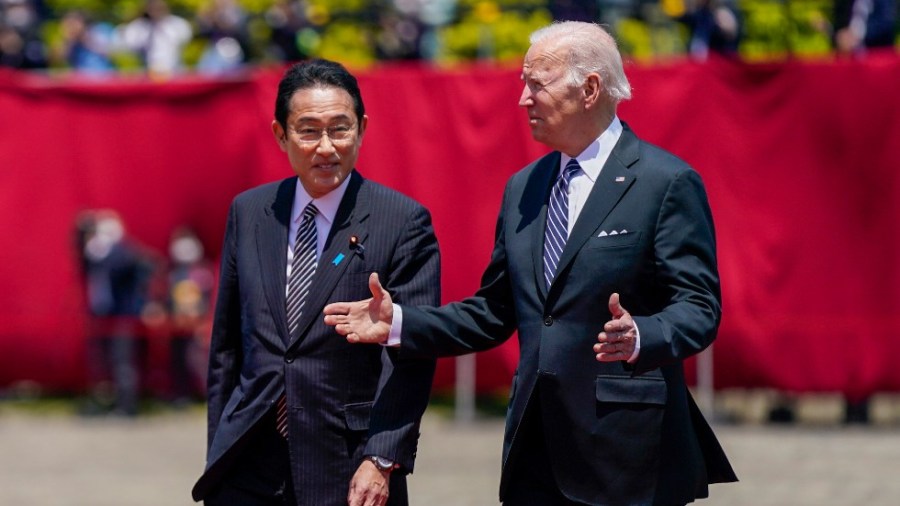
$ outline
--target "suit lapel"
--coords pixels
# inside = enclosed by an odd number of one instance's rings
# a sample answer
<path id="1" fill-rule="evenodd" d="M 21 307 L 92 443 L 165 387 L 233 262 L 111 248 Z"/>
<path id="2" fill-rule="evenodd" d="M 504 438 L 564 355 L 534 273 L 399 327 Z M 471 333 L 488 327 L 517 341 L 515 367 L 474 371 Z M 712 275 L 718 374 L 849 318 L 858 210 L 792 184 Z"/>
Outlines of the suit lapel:
<path id="1" fill-rule="evenodd" d="M 532 249 L 534 276 L 535 282 L 542 297 L 546 299 L 547 291 L 546 283 L 544 279 L 543 258 L 543 247 L 550 193 L 558 175 L 560 162 L 560 152 L 554 152 L 539 161 L 535 169 L 536 177 L 538 184 L 529 185 L 530 192 L 523 196 L 522 202 L 533 202 L 541 206 L 538 215 L 537 226 L 533 227 L 533 238 L 530 244 L 536 245 Z"/>
<path id="2" fill-rule="evenodd" d="M 350 176 L 350 181 L 340 204 L 322 254 L 311 282 L 311 287 L 306 299 L 297 329 L 292 337 L 290 347 L 296 346 L 298 342 L 302 341 L 312 323 L 323 316 L 321 311 L 336 285 L 351 262 L 353 255 L 360 255 L 365 253 L 350 248 L 350 236 L 356 236 L 360 244 L 365 244 L 369 232 L 364 223 L 370 213 L 368 194 L 364 185 L 364 179 L 354 170 Z"/>
<path id="3" fill-rule="evenodd" d="M 600 173 L 588 198 L 574 225 L 561 256 L 557 269 L 557 275 L 565 270 L 588 239 L 597 231 L 604 220 L 636 180 L 636 176 L 628 169 L 639 159 L 638 139 L 623 122 L 623 131 L 621 136 Z"/>
<path id="4" fill-rule="evenodd" d="M 287 344 L 283 341 L 288 335 L 285 301 L 287 244 L 290 218 L 296 187 L 296 178 L 292 177 L 284 180 L 279 184 L 273 201 L 265 207 L 265 218 L 258 223 L 256 228 L 258 255 L 265 295 L 279 335 L 283 336 L 282 344 Z"/>

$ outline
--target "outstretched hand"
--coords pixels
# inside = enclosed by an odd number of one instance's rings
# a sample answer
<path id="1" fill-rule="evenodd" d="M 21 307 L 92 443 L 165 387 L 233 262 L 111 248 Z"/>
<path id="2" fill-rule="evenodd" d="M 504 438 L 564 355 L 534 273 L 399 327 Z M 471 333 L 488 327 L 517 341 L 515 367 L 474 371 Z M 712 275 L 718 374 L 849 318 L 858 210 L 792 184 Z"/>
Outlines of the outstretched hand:
<path id="1" fill-rule="evenodd" d="M 593 350 L 596 354 L 596 360 L 601 362 L 628 361 L 634 353 L 637 337 L 635 324 L 630 314 L 621 305 L 618 293 L 613 293 L 610 297 L 608 304 L 612 319 L 605 324 L 603 331 L 598 336 L 598 343 L 593 345 Z"/>
<path id="2" fill-rule="evenodd" d="M 347 341 L 351 343 L 383 343 L 387 341 L 392 324 L 393 312 L 393 303 L 389 293 L 381 285 L 377 273 L 373 272 L 369 278 L 369 288 L 372 294 L 372 298 L 354 302 L 338 302 L 326 305 L 324 311 L 326 324 L 335 327 L 336 332 L 346 337 Z"/>

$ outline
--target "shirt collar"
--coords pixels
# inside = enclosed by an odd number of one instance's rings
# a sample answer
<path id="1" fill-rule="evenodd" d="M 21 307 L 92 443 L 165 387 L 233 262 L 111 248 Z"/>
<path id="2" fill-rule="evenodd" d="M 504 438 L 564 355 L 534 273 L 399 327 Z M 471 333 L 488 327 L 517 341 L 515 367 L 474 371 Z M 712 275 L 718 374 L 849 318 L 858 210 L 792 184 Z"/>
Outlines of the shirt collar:
<path id="1" fill-rule="evenodd" d="M 575 157 L 581 167 L 583 172 L 592 182 L 596 182 L 602 169 L 621 135 L 624 127 L 616 115 L 613 120 L 604 132 L 595 140 L 581 153 Z M 561 167 L 565 167 L 571 158 L 561 152 Z"/>
<path id="2" fill-rule="evenodd" d="M 302 212 L 309 203 L 313 201 L 318 211 L 318 215 L 325 219 L 328 224 L 332 224 L 337 213 L 339 206 L 348 186 L 352 172 L 338 187 L 320 198 L 314 199 L 309 195 L 303 186 L 299 178 L 297 178 L 295 195 L 291 217 L 291 223 L 297 224 L 301 221 Z"/>

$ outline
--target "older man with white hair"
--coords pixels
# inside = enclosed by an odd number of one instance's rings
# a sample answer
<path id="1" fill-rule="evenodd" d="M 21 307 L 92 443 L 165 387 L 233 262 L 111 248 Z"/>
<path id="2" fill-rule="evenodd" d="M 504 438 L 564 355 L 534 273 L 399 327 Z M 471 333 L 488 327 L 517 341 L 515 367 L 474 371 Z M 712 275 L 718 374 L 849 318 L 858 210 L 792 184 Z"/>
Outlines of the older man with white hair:
<path id="1" fill-rule="evenodd" d="M 523 90 L 518 104 L 526 110 L 533 138 L 554 150 L 512 176 L 506 187 L 497 224 L 495 246 L 478 291 L 472 297 L 437 308 L 394 305 L 374 273 L 370 280 L 371 300 L 326 306 L 326 321 L 351 342 L 379 342 L 400 347 L 400 357 L 452 356 L 489 349 L 506 341 L 517 331 L 521 357 L 511 386 L 499 497 L 505 505 L 682 505 L 707 496 L 709 483 L 736 481 L 736 477 L 720 445 L 690 395 L 684 378 L 683 361 L 713 343 L 722 312 L 713 223 L 700 175 L 675 156 L 641 140 L 617 115 L 617 104 L 632 95 L 614 39 L 597 24 L 564 21 L 535 31 L 522 68 Z"/>

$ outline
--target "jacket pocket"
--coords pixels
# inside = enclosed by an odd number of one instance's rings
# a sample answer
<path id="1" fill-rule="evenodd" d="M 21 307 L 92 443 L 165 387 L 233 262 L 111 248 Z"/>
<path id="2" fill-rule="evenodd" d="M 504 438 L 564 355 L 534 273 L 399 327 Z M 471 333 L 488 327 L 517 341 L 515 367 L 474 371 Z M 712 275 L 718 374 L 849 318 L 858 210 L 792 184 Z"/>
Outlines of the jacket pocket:
<path id="1" fill-rule="evenodd" d="M 629 247 L 638 243 L 640 239 L 641 235 L 640 231 L 611 235 L 600 237 L 594 236 L 589 239 L 585 246 L 586 248 L 595 249 Z"/>
<path id="2" fill-rule="evenodd" d="M 344 406 L 344 411 L 345 419 L 348 429 L 357 431 L 368 430 L 370 417 L 373 404 L 373 402 L 369 402 L 348 404 Z"/>
<path id="3" fill-rule="evenodd" d="M 663 378 L 649 377 L 631 377 L 607 375 L 601 375 L 596 377 L 596 398 L 598 402 L 619 403 L 635 403 L 657 405 L 665 405 L 667 400 L 667 386 Z"/>

